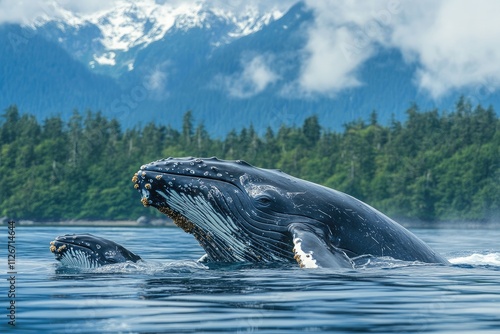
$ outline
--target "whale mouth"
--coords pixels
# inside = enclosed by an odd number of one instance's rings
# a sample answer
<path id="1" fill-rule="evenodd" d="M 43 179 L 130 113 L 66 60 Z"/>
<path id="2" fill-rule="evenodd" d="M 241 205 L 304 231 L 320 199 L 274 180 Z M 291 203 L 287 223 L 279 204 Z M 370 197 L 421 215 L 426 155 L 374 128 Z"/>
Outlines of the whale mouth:
<path id="1" fill-rule="evenodd" d="M 55 256 L 56 260 L 60 262 L 63 266 L 72 268 L 87 269 L 91 269 L 96 268 L 102 266 L 96 258 L 96 255 L 94 251 L 88 247 L 70 243 L 71 242 L 61 242 L 56 239 L 56 240 L 50 242 L 50 250 Z"/>
<path id="2" fill-rule="evenodd" d="M 69 240 L 65 240 L 63 241 L 58 238 L 60 237 L 56 237 L 56 239 L 50 242 L 50 245 L 49 250 L 56 256 L 56 260 L 63 256 L 69 251 L 74 248 L 82 249 L 89 253 L 94 253 L 94 251 L 88 246 L 74 243 Z"/>
<path id="3" fill-rule="evenodd" d="M 190 158 L 171 158 L 160 160 L 141 166 L 140 170 L 133 175 L 132 180 L 134 187 L 141 195 L 141 203 L 146 207 L 152 206 L 173 220 L 175 224 L 187 233 L 192 234 L 200 243 L 204 240 L 210 239 L 210 232 L 206 230 L 187 216 L 184 211 L 172 205 L 175 201 L 172 200 L 173 195 L 178 194 L 184 197 L 179 201 L 185 201 L 188 197 L 192 198 L 205 193 L 205 195 L 211 192 L 209 184 L 213 182 L 219 182 L 228 186 L 233 186 L 237 179 L 228 173 L 210 164 L 222 162 L 216 158 L 201 159 L 188 157 Z M 210 216 L 206 211 L 199 214 Z M 245 162 L 234 162 L 240 164 Z"/>
<path id="4" fill-rule="evenodd" d="M 269 216 L 259 217 L 252 201 L 242 183 L 254 167 L 242 161 L 226 161 L 213 158 L 168 158 L 144 165 L 132 176 L 132 183 L 141 196 L 141 203 L 146 207 L 153 207 L 172 219 L 175 224 L 187 233 L 192 234 L 207 254 L 208 262 L 265 262 L 290 261 L 293 257 L 287 247 L 285 229 Z"/>
<path id="5" fill-rule="evenodd" d="M 50 242 L 49 250 L 54 254 L 56 260 L 66 267 L 89 269 L 96 268 L 102 266 L 97 258 L 99 256 L 90 247 L 90 245 L 78 244 L 73 242 L 65 236 L 63 236 L 64 240 L 61 240 L 61 237 L 56 237 L 56 239 Z"/>

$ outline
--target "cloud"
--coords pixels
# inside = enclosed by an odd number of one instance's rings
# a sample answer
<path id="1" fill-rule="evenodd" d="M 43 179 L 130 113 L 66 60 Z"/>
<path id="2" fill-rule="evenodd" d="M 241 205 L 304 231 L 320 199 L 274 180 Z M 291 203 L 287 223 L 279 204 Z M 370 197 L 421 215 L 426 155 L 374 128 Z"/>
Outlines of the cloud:
<path id="1" fill-rule="evenodd" d="M 243 69 L 241 72 L 228 76 L 219 77 L 219 81 L 222 81 L 223 86 L 231 96 L 239 98 L 247 98 L 255 95 L 265 90 L 270 85 L 277 81 L 279 78 L 278 74 L 273 71 L 272 67 L 273 57 L 269 55 L 258 55 L 248 59 L 242 60 L 242 65 Z"/>
<path id="2" fill-rule="evenodd" d="M 171 70 L 171 62 L 167 60 L 161 64 L 156 66 L 148 71 L 143 77 L 142 82 L 143 86 L 147 91 L 150 98 L 157 100 L 162 100 L 169 96 L 168 85 L 169 74 L 169 70 Z"/>
<path id="3" fill-rule="evenodd" d="M 5 0 L 0 0 L 0 24 L 5 23 L 14 23 L 28 25 L 41 21 L 42 22 L 51 19 L 66 16 L 68 12 L 73 14 L 84 15 L 91 14 L 112 8 L 117 5 L 117 0 L 106 1 L 96 0 L 77 1 L 65 0 L 33 0 L 27 1 Z"/>
<path id="4" fill-rule="evenodd" d="M 165 72 L 158 69 L 156 69 L 149 74 L 151 75 L 148 75 L 146 80 L 148 89 L 157 91 L 159 90 L 163 90 L 166 83 L 166 79 L 167 77 Z"/>
<path id="5" fill-rule="evenodd" d="M 300 56 L 300 69 L 294 82 L 288 84 L 283 91 L 306 94 L 333 95 L 345 89 L 362 85 L 363 81 L 359 70 L 364 63 L 383 48 L 399 50 L 407 63 L 415 65 L 416 69 L 414 83 L 437 99 L 454 90 L 467 89 L 484 89 L 490 94 L 500 87 L 500 26 L 497 22 L 500 2 L 493 0 L 474 1 L 466 0 L 375 0 L 365 1 L 343 0 L 304 0 L 308 8 L 313 12 L 314 20 L 304 30 L 307 40 L 304 48 L 296 51 Z M 82 1 L 62 0 L 0 0 L 0 24 L 5 22 L 27 24 L 73 13 L 83 16 L 106 10 L 129 0 L 113 0 L 109 1 L 95 0 Z M 246 97 L 258 94 L 279 79 L 276 68 L 272 66 L 277 60 L 263 55 L 243 60 L 241 73 L 225 78 L 225 87 L 233 96 Z M 220 7 L 243 16 L 255 9 L 261 12 L 284 12 L 294 4 L 295 0 L 278 1 L 204 0 L 209 7 Z M 192 4 L 199 0 L 141 0 L 148 2 L 173 6 Z"/>
<path id="6" fill-rule="evenodd" d="M 214 7 L 221 7 L 232 11 L 236 13 L 244 13 L 251 9 L 257 9 L 262 12 L 270 12 L 276 10 L 283 12 L 287 11 L 291 6 L 298 2 L 297 0 L 277 0 L 273 1 L 265 0 L 254 0 L 250 1 L 246 0 L 207 0 L 207 3 Z"/>
<path id="7" fill-rule="evenodd" d="M 361 85 L 361 80 L 358 76 L 358 67 L 375 53 L 374 43 L 384 39 L 385 34 L 384 27 L 374 20 L 380 1 L 367 1 L 363 2 L 328 0 L 319 1 L 309 0 L 306 4 L 313 12 L 315 18 L 313 23 L 307 29 L 307 43 L 303 51 L 304 57 L 298 81 L 299 89 L 306 93 L 334 94 L 344 89 Z"/>
<path id="8" fill-rule="evenodd" d="M 315 18 L 307 32 L 308 41 L 303 51 L 304 58 L 297 84 L 306 93 L 333 94 L 343 89 L 362 84 L 358 71 L 361 65 L 381 48 L 392 48 L 400 50 L 407 62 L 416 64 L 417 70 L 415 81 L 420 88 L 426 91 L 434 98 L 438 98 L 453 90 L 465 88 L 484 87 L 490 92 L 500 86 L 500 45 L 497 41 L 500 34 L 500 26 L 497 22 L 497 14 L 500 10 L 500 3 L 495 1 L 439 0 L 430 1 L 376 0 L 362 2 L 349 0 L 306 0 L 307 6 L 313 11 Z"/>
<path id="9" fill-rule="evenodd" d="M 82 15 L 92 14 L 100 11 L 109 9 L 114 7 L 119 2 L 116 0 L 110 0 L 106 1 L 98 0 L 87 0 L 83 1 L 65 0 L 56 0 L 59 6 L 71 12 L 76 13 Z"/>
<path id="10" fill-rule="evenodd" d="M 488 86 L 491 90 L 500 83 L 500 45 L 497 40 L 500 35 L 500 27 L 497 14 L 500 10 L 500 3 L 496 1 L 481 1 L 475 2 L 460 0 L 446 1 L 440 1 L 439 7 L 428 3 L 434 10 L 429 13 L 427 8 L 419 8 L 421 12 L 426 11 L 426 16 L 420 15 L 420 19 L 411 18 L 410 6 L 404 14 L 409 20 L 400 20 L 393 30 L 390 45 L 397 47 L 409 58 L 415 58 L 419 66 L 416 78 L 420 86 L 430 92 L 433 97 L 438 98 L 451 90 L 466 87 Z"/>
<path id="11" fill-rule="evenodd" d="M 0 0 L 0 23 L 13 23 L 28 24 L 39 19 L 53 17 L 56 11 L 54 4 L 44 1 L 39 0 L 29 1 L 4 0 Z"/>
<path id="12" fill-rule="evenodd" d="M 26 1 L 8 0 L 0 0 L 0 24 L 5 23 L 11 23 L 30 24 L 41 19 L 48 19 L 63 16 L 65 11 L 84 16 L 93 14 L 110 9 L 116 6 L 120 3 L 135 2 L 127 0 L 111 0 L 107 1 L 97 0 L 76 1 L 72 0 L 30 0 Z M 142 2 L 149 2 L 174 7 L 194 5 L 201 2 L 205 2 L 209 7 L 221 7 L 234 12 L 244 14 L 250 10 L 258 10 L 262 12 L 277 11 L 284 12 L 290 8 L 297 0 L 268 1 L 262 0 L 256 0 L 251 2 L 240 0 L 173 0 L 142 0 Z"/>

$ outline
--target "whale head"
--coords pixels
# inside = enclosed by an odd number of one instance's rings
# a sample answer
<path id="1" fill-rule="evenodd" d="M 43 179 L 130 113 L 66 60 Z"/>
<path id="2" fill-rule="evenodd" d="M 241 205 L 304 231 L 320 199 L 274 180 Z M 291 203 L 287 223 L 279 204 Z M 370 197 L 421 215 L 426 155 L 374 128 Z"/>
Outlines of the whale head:
<path id="1" fill-rule="evenodd" d="M 139 256 L 126 249 L 122 246 L 110 240 L 89 234 L 66 234 L 55 238 L 50 244 L 50 251 L 55 255 L 56 259 L 61 262 L 64 266 L 78 268 L 86 268 L 88 269 L 95 268 L 109 264 L 119 263 L 129 261 L 136 262 L 142 259 Z"/>
<path id="2" fill-rule="evenodd" d="M 305 196 L 304 182 L 293 183 L 296 179 L 280 171 L 254 167 L 242 161 L 225 161 L 214 158 L 203 159 L 199 158 L 168 158 L 144 165 L 133 177 L 134 187 L 140 192 L 143 206 L 152 206 L 173 219 L 176 224 L 187 232 L 193 234 L 207 253 L 208 260 L 223 262 L 257 262 L 294 261 L 292 237 L 287 227 L 296 220 L 308 220 L 303 215 L 297 219 L 298 207 L 301 201 L 296 197 Z"/>

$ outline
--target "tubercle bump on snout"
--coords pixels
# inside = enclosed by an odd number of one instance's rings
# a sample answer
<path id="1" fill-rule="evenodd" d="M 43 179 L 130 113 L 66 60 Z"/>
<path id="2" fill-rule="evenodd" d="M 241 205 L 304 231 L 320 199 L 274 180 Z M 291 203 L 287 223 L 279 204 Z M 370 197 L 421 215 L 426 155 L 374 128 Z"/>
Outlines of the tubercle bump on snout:
<path id="1" fill-rule="evenodd" d="M 56 246 L 55 241 L 51 241 L 50 244 L 49 250 L 53 253 L 55 254 L 59 254 L 66 250 L 67 248 L 68 247 L 64 244 L 58 247 Z"/>
<path id="2" fill-rule="evenodd" d="M 141 179 L 144 180 L 147 174 L 144 170 L 146 168 L 146 164 L 145 165 L 141 166 L 142 173 L 141 171 L 134 173 L 134 174 L 131 180 L 134 184 L 133 186 L 136 190 L 140 191 L 141 185 Z M 141 199 L 141 203 L 146 207 L 150 206 L 151 202 L 148 198 L 143 196 Z M 144 189 L 149 190 L 150 190 L 152 186 L 151 183 L 145 183 L 144 185 Z M 161 179 L 161 177 L 156 177 L 157 181 Z"/>
<path id="3" fill-rule="evenodd" d="M 141 195 L 141 202 L 146 208 L 153 204 L 152 198 L 147 194 L 155 189 L 172 186 L 172 182 L 168 182 L 169 179 L 175 180 L 175 175 L 183 176 L 219 179 L 224 179 L 234 183 L 238 180 L 238 176 L 229 170 L 224 170 L 225 164 L 229 165 L 252 166 L 242 160 L 228 161 L 220 160 L 216 157 L 206 158 L 197 158 L 193 157 L 177 158 L 170 157 L 165 159 L 161 159 L 141 166 L 131 179 L 134 189 L 138 191 Z"/>
<path id="4" fill-rule="evenodd" d="M 138 177 L 138 173 L 135 173 L 133 177 L 132 178 L 132 182 L 134 183 L 138 183 L 139 179 Z"/>
<path id="5" fill-rule="evenodd" d="M 161 171 L 164 168 L 168 169 L 173 167 L 174 168 L 180 167 L 182 166 L 186 167 L 198 165 L 204 167 L 212 167 L 220 165 L 222 163 L 225 165 L 236 165 L 254 167 L 243 160 L 221 160 L 214 156 L 209 158 L 201 158 L 191 157 L 177 158 L 171 157 L 154 161 L 140 166 L 140 172 L 144 173 L 145 171 L 149 171 L 157 169 Z"/>

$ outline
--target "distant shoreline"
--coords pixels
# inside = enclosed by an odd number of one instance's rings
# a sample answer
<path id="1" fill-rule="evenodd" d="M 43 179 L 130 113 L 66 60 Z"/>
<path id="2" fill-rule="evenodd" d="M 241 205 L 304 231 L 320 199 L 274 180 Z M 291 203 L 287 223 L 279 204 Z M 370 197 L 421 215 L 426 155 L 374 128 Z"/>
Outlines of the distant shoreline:
<path id="1" fill-rule="evenodd" d="M 44 221 L 22 220 L 16 220 L 16 225 L 29 227 L 52 226 L 84 227 L 166 227 L 175 226 L 172 220 L 162 219 L 152 219 L 150 220 L 141 218 L 137 220 L 119 220 L 115 221 L 103 220 L 81 220 L 59 221 Z M 7 225 L 8 221 L 7 219 L 0 219 L 0 225 Z"/>
<path id="2" fill-rule="evenodd" d="M 119 220 L 115 221 L 103 220 L 81 220 L 59 221 L 44 221 L 22 220 L 16 220 L 16 225 L 19 226 L 29 227 L 52 226 L 58 227 L 62 226 L 73 227 L 172 227 L 176 226 L 171 219 L 149 219 L 142 217 L 136 220 Z M 430 222 L 411 220 L 401 219 L 396 221 L 407 228 L 451 229 L 461 228 L 462 229 L 496 229 L 500 228 L 500 221 L 495 221 L 483 222 L 477 221 L 465 222 Z M 8 219 L 4 218 L 0 218 L 0 225 L 8 225 Z"/>

